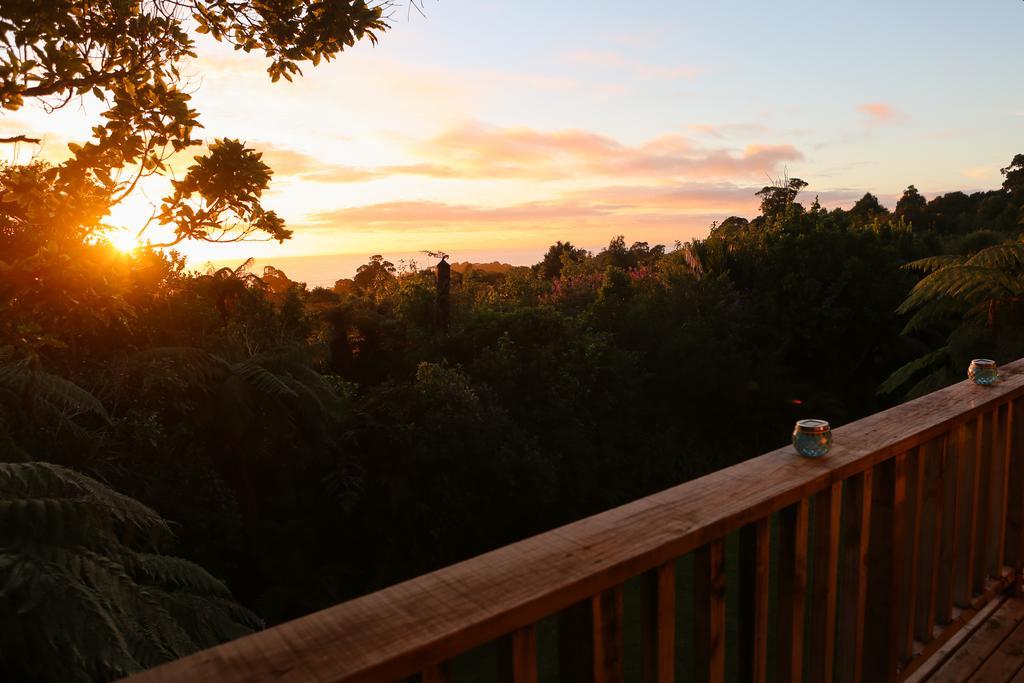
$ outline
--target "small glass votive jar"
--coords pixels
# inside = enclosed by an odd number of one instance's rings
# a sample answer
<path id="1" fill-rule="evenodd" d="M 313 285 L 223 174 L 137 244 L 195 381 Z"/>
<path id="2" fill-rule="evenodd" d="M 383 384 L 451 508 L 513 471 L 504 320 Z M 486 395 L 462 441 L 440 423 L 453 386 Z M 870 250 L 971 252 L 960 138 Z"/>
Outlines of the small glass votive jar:
<path id="1" fill-rule="evenodd" d="M 833 442 L 831 430 L 828 421 L 816 419 L 797 420 L 792 437 L 792 442 L 797 452 L 804 457 L 815 458 L 825 456 L 829 451 Z"/>
<path id="2" fill-rule="evenodd" d="M 988 359 L 973 359 L 968 370 L 968 376 L 975 384 L 982 385 L 993 385 L 998 379 L 999 373 L 995 361 Z"/>

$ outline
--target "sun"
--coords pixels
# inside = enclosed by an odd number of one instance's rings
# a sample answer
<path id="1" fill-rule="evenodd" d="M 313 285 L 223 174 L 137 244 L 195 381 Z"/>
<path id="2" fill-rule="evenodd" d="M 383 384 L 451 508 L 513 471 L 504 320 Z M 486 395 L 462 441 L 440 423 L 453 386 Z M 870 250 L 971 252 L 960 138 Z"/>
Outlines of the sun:
<path id="1" fill-rule="evenodd" d="M 106 233 L 105 238 L 113 247 L 122 252 L 129 254 L 138 249 L 140 245 L 135 232 L 127 228 L 115 228 Z"/>

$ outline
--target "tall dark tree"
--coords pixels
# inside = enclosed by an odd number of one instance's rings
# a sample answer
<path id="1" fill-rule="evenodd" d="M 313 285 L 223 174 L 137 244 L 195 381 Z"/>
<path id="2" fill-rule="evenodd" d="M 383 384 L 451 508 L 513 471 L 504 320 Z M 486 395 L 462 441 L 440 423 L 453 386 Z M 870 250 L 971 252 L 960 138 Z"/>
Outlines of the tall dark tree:
<path id="1" fill-rule="evenodd" d="M 802 189 L 807 187 L 808 183 L 798 178 L 791 178 L 779 184 L 764 187 L 755 194 L 761 198 L 760 212 L 763 218 L 770 221 L 780 217 L 785 213 L 787 207 L 793 204 Z"/>
<path id="2" fill-rule="evenodd" d="M 893 214 L 894 218 L 901 219 L 905 222 L 911 224 L 915 231 L 921 231 L 929 229 L 927 201 L 919 192 L 914 185 L 910 185 L 905 190 L 897 204 Z"/>
<path id="3" fill-rule="evenodd" d="M 553 279 L 561 275 L 565 262 L 577 262 L 587 256 L 587 250 L 573 246 L 571 242 L 556 241 L 556 244 L 550 246 L 541 263 L 536 266 L 542 278 L 549 280 Z"/>
<path id="4" fill-rule="evenodd" d="M 889 213 L 888 209 L 882 205 L 876 196 L 870 193 L 865 193 L 863 197 L 857 201 L 854 206 L 847 212 L 854 226 L 862 226 L 869 225 L 873 220 L 888 217 Z"/>
<path id="5" fill-rule="evenodd" d="M 355 285 L 365 291 L 371 291 L 382 288 L 395 279 L 396 266 L 379 254 L 371 256 L 368 262 L 358 267 L 356 274 L 353 279 Z"/>
<path id="6" fill-rule="evenodd" d="M 1001 187 L 1019 199 L 1024 198 L 1024 154 L 1016 154 L 1007 167 L 1001 169 L 1001 173 L 1006 177 Z"/>

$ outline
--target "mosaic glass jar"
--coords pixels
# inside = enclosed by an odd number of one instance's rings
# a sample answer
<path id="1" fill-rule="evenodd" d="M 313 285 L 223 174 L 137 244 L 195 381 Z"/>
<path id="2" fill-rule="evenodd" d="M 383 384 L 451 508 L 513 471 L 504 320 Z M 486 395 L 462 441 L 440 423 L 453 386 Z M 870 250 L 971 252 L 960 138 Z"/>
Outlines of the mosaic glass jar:
<path id="1" fill-rule="evenodd" d="M 829 451 L 833 442 L 831 430 L 828 421 L 814 419 L 798 420 L 795 426 L 792 438 L 792 443 L 799 454 L 805 457 L 815 458 L 825 456 Z"/>
<path id="2" fill-rule="evenodd" d="M 989 385 L 993 384 L 997 381 L 999 373 L 995 361 L 988 359 L 973 359 L 968 370 L 968 376 L 975 384 L 982 385 Z"/>

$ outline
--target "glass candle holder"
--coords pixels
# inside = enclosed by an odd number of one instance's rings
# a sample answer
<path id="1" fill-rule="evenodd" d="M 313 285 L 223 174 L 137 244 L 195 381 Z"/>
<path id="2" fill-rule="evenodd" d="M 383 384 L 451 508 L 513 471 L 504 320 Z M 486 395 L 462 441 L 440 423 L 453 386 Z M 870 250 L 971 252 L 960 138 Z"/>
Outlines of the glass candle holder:
<path id="1" fill-rule="evenodd" d="M 832 435 L 828 421 L 816 419 L 797 420 L 792 437 L 792 442 L 796 450 L 801 456 L 813 458 L 822 457 L 828 453 L 833 443 Z"/>
<path id="2" fill-rule="evenodd" d="M 968 370 L 968 376 L 975 384 L 982 385 L 989 385 L 993 384 L 997 381 L 999 373 L 995 361 L 988 359 L 973 359 Z"/>

